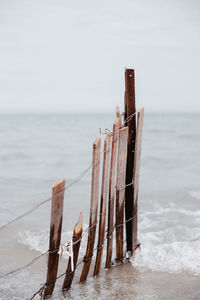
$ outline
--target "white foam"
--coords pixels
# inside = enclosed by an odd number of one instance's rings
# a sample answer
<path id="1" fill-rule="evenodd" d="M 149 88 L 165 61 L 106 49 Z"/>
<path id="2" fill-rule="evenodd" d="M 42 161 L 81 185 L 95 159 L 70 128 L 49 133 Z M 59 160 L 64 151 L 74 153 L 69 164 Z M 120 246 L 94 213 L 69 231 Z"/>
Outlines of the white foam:
<path id="1" fill-rule="evenodd" d="M 186 271 L 190 273 L 196 274 L 200 274 L 200 227 L 190 228 L 186 226 L 181 225 L 177 225 L 161 230 L 143 232 L 143 228 L 141 228 L 139 237 L 141 244 L 141 249 L 136 252 L 136 256 L 132 262 L 135 267 L 142 271 L 149 270 L 165 272 L 179 272 Z"/>
<path id="2" fill-rule="evenodd" d="M 200 241 L 196 241 L 192 243 L 190 242 L 178 242 L 155 245 L 150 245 L 143 243 L 142 244 L 141 250 L 137 251 L 136 255 L 133 261 L 133 265 L 137 267 L 140 271 L 149 270 L 165 272 L 170 272 L 168 273 L 187 271 L 194 274 L 200 274 Z"/>
<path id="3" fill-rule="evenodd" d="M 170 213 L 183 214 L 189 216 L 200 216 L 200 210 L 183 209 L 175 207 L 171 208 L 163 208 L 152 211 L 149 211 L 142 214 L 146 216 L 152 215 L 163 216 L 165 214 L 172 214 Z"/>
<path id="4" fill-rule="evenodd" d="M 172 211 L 178 215 L 175 208 L 161 209 L 155 212 L 148 212 L 143 214 L 139 223 L 139 239 L 141 243 L 141 250 L 138 250 L 132 264 L 139 270 L 142 271 L 149 270 L 165 272 L 179 272 L 186 271 L 195 274 L 200 274 L 200 226 L 191 226 L 175 224 L 168 224 L 166 227 L 166 220 L 168 216 Z M 49 230 L 45 230 L 40 232 L 33 232 L 26 230 L 18 234 L 18 242 L 26 246 L 30 249 L 43 253 L 48 250 L 49 238 Z M 64 244 L 68 241 L 70 241 L 72 236 L 72 231 L 64 231 L 62 235 L 61 243 Z M 186 214 L 199 216 L 200 211 L 190 211 L 182 209 L 179 210 L 179 214 Z M 87 235 L 85 235 L 81 245 L 80 255 L 83 256 L 85 253 L 87 239 Z M 166 213 L 166 219 L 162 215 Z M 84 229 L 86 229 L 88 225 L 84 225 Z M 66 257 L 65 252 L 62 256 Z"/>
<path id="5" fill-rule="evenodd" d="M 44 253 L 48 250 L 49 246 L 49 230 L 44 230 L 39 232 L 35 232 L 28 230 L 24 230 L 26 231 L 19 232 L 17 242 L 26 246 L 31 250 L 38 251 L 36 252 Z M 72 231 L 63 231 L 62 234 L 61 240 L 61 244 L 64 245 L 68 242 L 70 242 L 72 237 Z M 84 237 L 81 244 L 85 246 L 86 239 L 85 241 Z M 87 226 L 85 223 L 83 226 L 83 230 L 84 230 L 88 227 Z M 62 254 L 65 256 L 65 253 Z"/>

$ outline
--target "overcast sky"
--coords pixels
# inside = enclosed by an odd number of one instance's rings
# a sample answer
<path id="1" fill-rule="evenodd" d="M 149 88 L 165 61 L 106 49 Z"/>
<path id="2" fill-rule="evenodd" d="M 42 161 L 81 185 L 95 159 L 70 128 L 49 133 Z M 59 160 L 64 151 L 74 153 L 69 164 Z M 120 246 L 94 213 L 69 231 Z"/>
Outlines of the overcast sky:
<path id="1" fill-rule="evenodd" d="M 117 104 L 123 107 L 124 84 L 124 67 L 136 68 L 136 99 L 138 107 L 144 105 L 147 112 L 200 112 L 200 0 L 194 0 L 103 0 L 99 1 L 91 0 L 0 0 L 0 113 L 10 113 L 89 112 L 111 112 Z"/>

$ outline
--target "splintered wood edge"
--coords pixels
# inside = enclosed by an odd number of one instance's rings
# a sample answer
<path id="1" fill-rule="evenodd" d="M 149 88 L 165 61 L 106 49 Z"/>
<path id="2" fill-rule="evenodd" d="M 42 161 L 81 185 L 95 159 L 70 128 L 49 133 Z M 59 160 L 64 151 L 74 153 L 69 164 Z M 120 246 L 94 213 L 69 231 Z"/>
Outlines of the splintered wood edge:
<path id="1" fill-rule="evenodd" d="M 106 148 L 111 138 L 111 133 L 110 133 L 106 135 L 104 142 L 104 147 Z M 105 149 L 104 148 L 104 150 L 105 150 Z"/>
<path id="2" fill-rule="evenodd" d="M 125 127 L 123 127 L 119 129 L 120 133 L 121 133 L 125 132 L 129 130 L 129 127 L 127 126 Z"/>
<path id="3" fill-rule="evenodd" d="M 122 116 L 120 115 L 120 111 L 119 106 L 116 106 L 116 113 L 117 117 L 118 117 Z"/>
<path id="4" fill-rule="evenodd" d="M 83 217 L 83 211 L 81 211 L 79 217 L 78 221 L 74 228 L 74 235 L 77 235 L 81 233 L 82 231 Z"/>
<path id="5" fill-rule="evenodd" d="M 120 122 L 119 125 L 121 129 L 122 126 L 121 115 L 119 107 L 120 106 L 116 106 L 116 114 L 117 118 L 119 118 Z"/>
<path id="6" fill-rule="evenodd" d="M 52 188 L 54 189 L 61 185 L 65 185 L 65 179 L 61 179 L 59 180 L 53 184 Z"/>
<path id="7" fill-rule="evenodd" d="M 139 113 L 145 112 L 144 111 L 144 107 L 141 107 L 138 112 Z"/>
<path id="8" fill-rule="evenodd" d="M 93 143 L 93 149 L 96 149 L 100 147 L 101 143 L 101 137 L 100 136 L 96 138 L 96 139 Z"/>

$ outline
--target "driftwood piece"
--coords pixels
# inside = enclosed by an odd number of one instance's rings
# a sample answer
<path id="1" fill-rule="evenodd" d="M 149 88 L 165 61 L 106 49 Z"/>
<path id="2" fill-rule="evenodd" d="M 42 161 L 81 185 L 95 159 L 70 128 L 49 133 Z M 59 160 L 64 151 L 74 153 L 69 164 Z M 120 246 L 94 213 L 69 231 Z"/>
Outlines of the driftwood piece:
<path id="1" fill-rule="evenodd" d="M 48 265 L 46 283 L 46 287 L 44 292 L 44 296 L 48 296 L 52 295 L 55 285 L 57 274 L 59 258 L 59 256 L 58 252 L 60 247 L 61 233 L 62 228 L 63 208 L 64 193 L 65 185 L 65 180 L 63 179 L 54 184 L 52 192 L 52 201 L 51 214 L 50 233 L 49 246 Z"/>
<path id="2" fill-rule="evenodd" d="M 92 175 L 91 194 L 90 215 L 87 246 L 86 253 L 84 259 L 84 263 L 80 279 L 80 282 L 84 282 L 87 278 L 89 271 L 92 259 L 94 246 L 96 229 L 97 219 L 98 202 L 99 194 L 99 181 L 100 161 L 100 157 L 101 139 L 102 138 L 98 137 L 93 144 L 93 162 Z"/>
<path id="3" fill-rule="evenodd" d="M 73 242 L 73 270 L 72 272 L 71 259 L 72 259 L 70 256 L 69 259 L 65 277 L 62 288 L 63 290 L 67 290 L 70 289 L 74 276 L 78 259 L 79 251 L 81 242 L 82 232 L 82 213 L 81 211 L 78 222 L 74 228 L 72 242 Z"/>
<path id="4" fill-rule="evenodd" d="M 144 108 L 142 107 L 138 112 L 137 122 L 136 139 L 135 147 L 134 160 L 133 180 L 134 184 L 134 191 L 133 210 L 133 215 L 132 244 L 132 255 L 134 255 L 134 253 L 138 246 L 137 231 L 137 221 L 138 215 L 137 217 L 138 205 L 138 198 L 139 178 L 140 164 L 141 154 L 142 136 L 143 126 L 144 112 Z"/>
<path id="5" fill-rule="evenodd" d="M 98 242 L 96 260 L 93 276 L 97 275 L 100 272 L 102 260 L 104 241 L 105 236 L 106 216 L 107 200 L 108 196 L 109 172 L 110 152 L 111 134 L 108 134 L 105 139 L 104 142 L 104 148 L 103 165 L 102 176 L 101 197 L 100 210 L 99 227 L 99 231 Z"/>
<path id="6" fill-rule="evenodd" d="M 129 127 L 124 127 L 119 130 L 119 141 L 118 154 L 117 173 L 116 194 L 116 261 L 122 260 L 123 258 L 123 236 L 124 210 L 125 190 L 126 168 L 127 153 L 128 131 Z"/>
<path id="7" fill-rule="evenodd" d="M 129 127 L 128 144 L 127 162 L 126 175 L 126 185 L 130 184 L 133 179 L 134 157 L 135 142 L 136 130 L 136 116 L 131 116 L 136 112 L 135 101 L 135 74 L 133 69 L 126 69 L 125 74 L 125 101 L 124 105 L 125 113 L 125 120 L 127 120 L 124 125 Z M 131 186 L 125 190 L 125 213 L 126 221 L 132 218 L 133 214 L 133 208 L 134 190 L 134 186 Z M 132 252 L 132 219 L 126 223 L 126 229 L 127 251 Z"/>
<path id="8" fill-rule="evenodd" d="M 118 141 L 119 129 L 119 125 L 120 121 L 118 117 L 113 126 L 113 134 L 112 143 L 111 158 L 110 171 L 109 186 L 109 190 L 108 211 L 108 218 L 107 247 L 106 268 L 110 268 L 111 263 L 112 259 L 113 237 L 114 225 L 114 198 L 115 194 L 116 176 L 116 169 L 117 151 Z"/>

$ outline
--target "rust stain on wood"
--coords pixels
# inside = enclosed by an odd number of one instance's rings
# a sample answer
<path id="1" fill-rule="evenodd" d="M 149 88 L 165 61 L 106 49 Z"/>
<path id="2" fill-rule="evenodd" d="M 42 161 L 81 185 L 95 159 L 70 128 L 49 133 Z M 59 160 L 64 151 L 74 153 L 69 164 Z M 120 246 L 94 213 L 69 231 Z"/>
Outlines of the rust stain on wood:
<path id="1" fill-rule="evenodd" d="M 112 146 L 111 153 L 110 173 L 109 184 L 109 190 L 108 211 L 108 230 L 107 247 L 106 268 L 109 268 L 111 264 L 112 258 L 113 239 L 114 223 L 114 198 L 115 194 L 116 176 L 116 170 L 117 150 L 118 145 L 119 127 L 120 121 L 118 117 L 114 123 L 113 128 Z"/>
<path id="2" fill-rule="evenodd" d="M 110 152 L 111 134 L 107 135 L 104 141 L 104 150 L 103 165 L 102 176 L 101 197 L 100 209 L 99 228 L 99 233 L 97 250 L 96 261 L 93 275 L 95 276 L 96 275 L 100 272 L 102 260 L 104 241 L 105 235 L 106 217 L 108 192 L 109 176 L 109 168 L 110 156 Z"/>
<path id="3" fill-rule="evenodd" d="M 64 192 L 65 186 L 65 180 L 63 179 L 57 182 L 56 182 L 54 186 L 53 185 L 52 196 L 51 218 L 50 229 L 49 250 L 48 261 L 48 265 L 46 283 L 46 287 L 44 292 L 44 296 L 48 296 L 52 295 L 54 288 L 57 275 L 59 256 L 58 251 L 59 251 L 61 236 L 62 225 L 63 209 Z"/>
<path id="4" fill-rule="evenodd" d="M 116 194 L 116 261 L 119 261 L 123 259 L 123 233 L 124 213 L 125 191 L 126 168 L 127 152 L 128 132 L 129 128 L 128 127 L 124 127 L 119 130 L 119 141 L 118 154 L 117 173 Z"/>
<path id="5" fill-rule="evenodd" d="M 99 192 L 99 181 L 100 161 L 100 157 L 101 139 L 102 138 L 98 137 L 93 144 L 93 160 L 92 175 L 91 194 L 90 215 L 89 228 L 88 233 L 88 237 L 86 253 L 84 259 L 84 263 L 80 279 L 80 282 L 84 282 L 87 278 L 89 271 L 92 259 L 94 246 L 96 229 L 97 217 L 98 204 Z"/>

